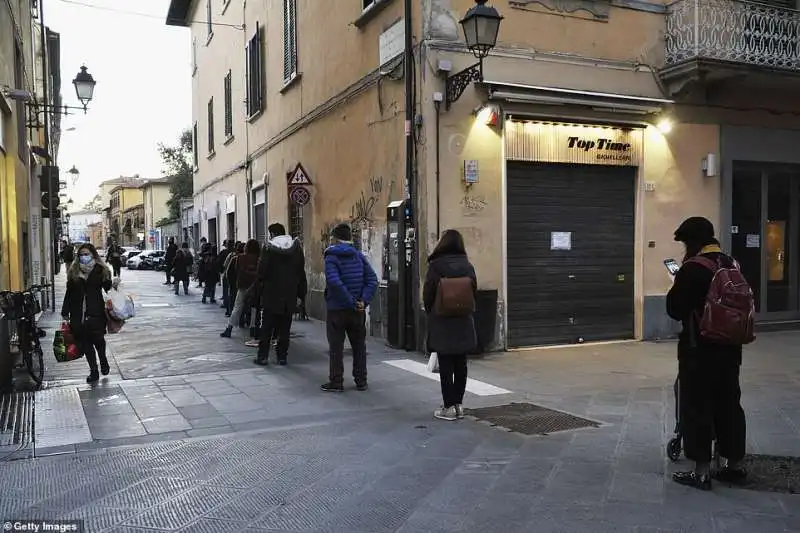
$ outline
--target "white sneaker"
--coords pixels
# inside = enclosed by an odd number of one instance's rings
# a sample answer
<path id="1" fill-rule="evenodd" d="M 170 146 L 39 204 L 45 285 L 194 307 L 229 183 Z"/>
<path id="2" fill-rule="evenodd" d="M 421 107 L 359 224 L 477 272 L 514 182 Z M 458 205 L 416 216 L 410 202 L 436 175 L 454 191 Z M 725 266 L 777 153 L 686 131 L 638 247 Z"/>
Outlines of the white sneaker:
<path id="1" fill-rule="evenodd" d="M 252 339 L 245 342 L 245 345 L 249 347 L 258 347 L 259 345 L 259 340 L 255 339 Z"/>
<path id="2" fill-rule="evenodd" d="M 457 417 L 456 408 L 454 407 L 445 408 L 441 407 L 434 411 L 434 417 L 441 420 L 450 421 L 456 421 Z"/>
<path id="3" fill-rule="evenodd" d="M 464 410 L 462 405 L 458 403 L 455 407 L 456 413 L 458 419 L 463 419 L 464 417 Z"/>

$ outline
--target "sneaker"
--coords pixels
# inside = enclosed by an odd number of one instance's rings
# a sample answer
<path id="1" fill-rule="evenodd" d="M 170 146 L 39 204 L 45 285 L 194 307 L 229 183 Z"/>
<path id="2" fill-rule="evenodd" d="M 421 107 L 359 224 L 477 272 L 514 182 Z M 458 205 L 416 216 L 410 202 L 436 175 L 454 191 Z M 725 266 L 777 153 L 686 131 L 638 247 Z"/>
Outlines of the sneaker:
<path id="1" fill-rule="evenodd" d="M 258 357 L 254 360 L 254 364 L 261 366 L 267 366 L 269 365 L 268 358 L 264 357 Z"/>
<path id="2" fill-rule="evenodd" d="M 712 485 L 711 476 L 708 474 L 698 475 L 693 471 L 689 471 L 685 472 L 675 472 L 672 477 L 675 482 L 682 485 L 692 487 L 704 491 L 708 491 L 712 490 Z"/>
<path id="3" fill-rule="evenodd" d="M 455 406 L 457 418 L 459 419 L 463 419 L 464 417 L 464 410 L 462 404 L 458 404 Z"/>
<path id="4" fill-rule="evenodd" d="M 320 388 L 322 391 L 329 392 L 344 392 L 343 385 L 336 385 L 332 383 L 329 382 L 329 383 L 322 384 Z"/>
<path id="5" fill-rule="evenodd" d="M 440 407 L 434 411 L 434 417 L 441 420 L 450 421 L 455 421 L 458 419 L 455 407 L 443 408 L 445 407 Z"/>
<path id="6" fill-rule="evenodd" d="M 229 325 L 221 334 L 220 332 L 220 337 L 225 338 L 230 338 L 232 334 L 232 329 Z"/>
<path id="7" fill-rule="evenodd" d="M 368 384 L 366 383 L 359 383 L 361 384 L 356 384 L 356 390 L 361 391 L 367 391 L 368 389 Z"/>
<path id="8" fill-rule="evenodd" d="M 259 341 L 256 339 L 251 339 L 245 342 L 245 344 L 246 346 L 251 347 L 256 347 L 256 349 L 259 345 Z"/>

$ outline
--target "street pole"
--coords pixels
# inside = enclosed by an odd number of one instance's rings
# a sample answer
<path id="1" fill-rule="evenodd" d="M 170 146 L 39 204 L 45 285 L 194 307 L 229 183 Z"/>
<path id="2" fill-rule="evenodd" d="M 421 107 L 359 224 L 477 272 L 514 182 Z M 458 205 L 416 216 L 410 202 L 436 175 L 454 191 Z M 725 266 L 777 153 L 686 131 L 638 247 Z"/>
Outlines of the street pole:
<path id="1" fill-rule="evenodd" d="M 43 5 L 45 0 L 39 0 L 39 17 L 41 34 L 40 36 L 42 60 L 42 87 L 43 107 L 45 111 L 44 130 L 44 150 L 48 157 L 50 156 L 50 129 L 49 125 L 50 115 L 48 99 L 48 60 L 46 48 L 47 40 Z M 58 250 L 57 243 L 54 207 L 54 193 L 58 192 L 53 190 L 52 176 L 48 174 L 47 178 L 49 226 L 50 230 L 50 241 L 51 253 L 50 270 L 51 308 L 54 313 L 56 309 L 55 294 L 55 273 Z M 47 165 L 52 167 L 49 163 L 53 161 L 51 158 Z"/>

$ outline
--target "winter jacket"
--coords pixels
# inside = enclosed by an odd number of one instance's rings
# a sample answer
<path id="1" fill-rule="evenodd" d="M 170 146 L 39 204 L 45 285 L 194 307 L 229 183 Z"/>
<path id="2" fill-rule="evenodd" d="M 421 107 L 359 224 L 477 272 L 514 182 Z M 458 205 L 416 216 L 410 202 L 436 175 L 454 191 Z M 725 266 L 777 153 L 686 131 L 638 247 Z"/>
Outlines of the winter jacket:
<path id="1" fill-rule="evenodd" d="M 679 337 L 678 350 L 678 360 L 699 357 L 721 359 L 739 365 L 741 364 L 742 352 L 741 346 L 720 345 L 708 342 L 699 335 L 699 320 L 702 315 L 706 299 L 713 277 L 713 272 L 701 264 L 685 261 L 675 277 L 675 281 L 666 298 L 666 313 L 673 319 L 682 323 L 682 330 Z M 728 256 L 717 251 L 708 252 L 709 247 L 699 252 L 702 256 L 729 267 L 733 265 L 733 260 Z M 716 246 L 711 250 L 719 250 Z"/>
<path id="2" fill-rule="evenodd" d="M 305 299 L 307 289 L 307 280 L 305 270 L 305 260 L 301 242 L 287 235 L 272 238 L 262 250 L 257 269 L 257 279 L 261 288 L 261 294 L 260 305 L 264 313 L 279 315 L 291 315 L 297 311 L 297 298 Z"/>
<path id="3" fill-rule="evenodd" d="M 473 315 L 461 316 L 443 316 L 433 313 L 434 306 L 439 284 L 442 278 L 467 277 L 473 279 L 473 292 L 477 293 L 477 280 L 475 270 L 465 254 L 449 254 L 435 255 L 429 257 L 428 268 L 423 288 L 423 304 L 428 316 L 427 322 L 428 332 L 427 347 L 429 351 L 450 355 L 459 355 L 473 353 L 477 346 L 477 337 L 474 319 Z"/>
<path id="4" fill-rule="evenodd" d="M 165 263 L 169 268 L 173 265 L 178 249 L 177 245 L 174 243 L 170 243 L 167 248 L 165 255 Z"/>
<path id="5" fill-rule="evenodd" d="M 193 257 L 191 253 L 188 249 L 181 249 L 177 251 L 175 259 L 174 259 L 172 272 L 176 280 L 184 280 L 189 278 L 189 273 L 191 272 L 193 263 Z"/>
<path id="6" fill-rule="evenodd" d="M 235 260 L 235 278 L 238 289 L 247 290 L 257 281 L 258 271 L 259 256 L 254 254 L 239 254 Z"/>
<path id="7" fill-rule="evenodd" d="M 108 248 L 106 254 L 106 262 L 107 262 L 113 265 L 120 265 L 122 261 L 121 256 L 126 252 L 123 248 L 118 245 L 111 244 Z"/>
<path id="8" fill-rule="evenodd" d="M 356 301 L 362 301 L 365 305 L 369 305 L 377 288 L 377 276 L 365 256 L 350 243 L 339 243 L 326 248 L 324 255 L 326 282 L 325 298 L 328 311 L 356 309 Z"/>
<path id="9" fill-rule="evenodd" d="M 68 319 L 73 333 L 78 337 L 86 328 L 95 329 L 101 329 L 105 327 L 106 320 L 104 291 L 109 291 L 112 287 L 111 273 L 108 268 L 97 263 L 86 279 L 79 277 L 76 273 L 77 265 L 69 269 L 67 273 L 68 277 L 65 294 L 61 311 L 61 316 Z"/>

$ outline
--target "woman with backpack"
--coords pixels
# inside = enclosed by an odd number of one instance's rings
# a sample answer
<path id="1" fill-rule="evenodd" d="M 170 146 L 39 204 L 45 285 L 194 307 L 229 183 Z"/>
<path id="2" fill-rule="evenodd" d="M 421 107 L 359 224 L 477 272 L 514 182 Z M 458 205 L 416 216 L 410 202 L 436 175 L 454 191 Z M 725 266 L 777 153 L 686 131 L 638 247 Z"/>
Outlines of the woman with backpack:
<path id="1" fill-rule="evenodd" d="M 448 230 L 443 233 L 438 244 L 428 259 L 428 268 L 423 290 L 423 302 L 428 318 L 428 350 L 437 354 L 443 402 L 442 407 L 434 411 L 434 416 L 442 420 L 453 421 L 464 417 L 462 405 L 467 381 L 467 354 L 473 352 L 477 345 L 477 336 L 473 315 L 475 308 L 475 297 L 477 289 L 477 280 L 473 265 L 469 262 L 462 235 L 457 230 Z"/>
<path id="2" fill-rule="evenodd" d="M 745 454 L 746 432 L 745 415 L 741 405 L 740 370 L 742 359 L 742 345 L 752 341 L 752 316 L 754 312 L 752 293 L 733 259 L 722 252 L 711 222 L 703 217 L 691 217 L 683 222 L 674 234 L 674 240 L 685 245 L 685 258 L 666 299 L 667 312 L 670 317 L 683 323 L 678 345 L 679 421 L 685 456 L 694 462 L 694 470 L 672 474 L 675 482 L 703 490 L 711 490 L 712 438 L 716 435 L 719 455 L 727 460 L 724 468 L 715 474 L 716 478 L 726 482 L 741 482 L 747 477 L 742 464 Z M 727 308 L 718 313 L 708 301 L 722 301 Z M 708 320 L 709 310 L 715 320 Z M 724 298 L 708 298 L 715 294 Z"/>

